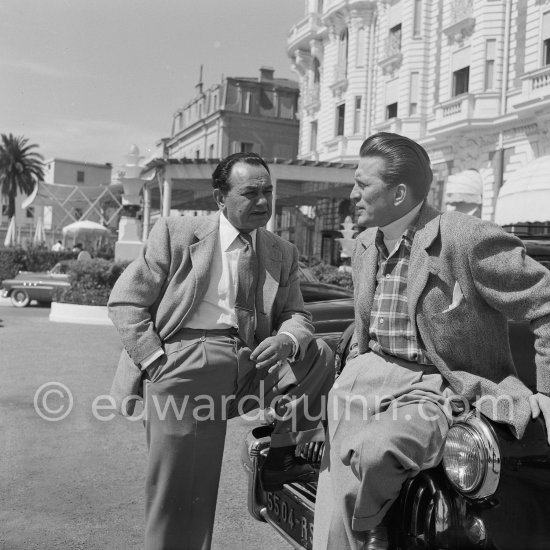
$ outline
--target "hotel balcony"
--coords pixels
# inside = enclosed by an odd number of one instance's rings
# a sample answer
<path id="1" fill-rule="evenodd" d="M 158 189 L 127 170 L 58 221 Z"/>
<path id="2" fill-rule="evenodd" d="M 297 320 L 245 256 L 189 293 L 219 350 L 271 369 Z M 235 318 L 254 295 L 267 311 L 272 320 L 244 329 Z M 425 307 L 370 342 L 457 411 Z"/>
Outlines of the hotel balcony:
<path id="1" fill-rule="evenodd" d="M 318 13 L 310 13 L 302 20 L 290 29 L 287 42 L 287 51 L 292 52 L 298 49 L 302 49 L 309 50 L 310 46 L 310 40 L 317 38 L 324 28 Z"/>
<path id="2" fill-rule="evenodd" d="M 477 94 L 467 93 L 459 95 L 441 103 L 436 106 L 434 116 L 427 124 L 427 131 L 431 133 L 439 133 L 454 130 L 460 127 L 475 126 L 483 126 L 490 123 L 499 113 L 499 96 L 498 92 L 487 92 Z"/>
<path id="3" fill-rule="evenodd" d="M 521 77 L 522 84 L 520 93 L 511 99 L 512 106 L 517 109 L 523 109 L 531 107 L 541 108 L 541 102 L 546 103 L 550 101 L 550 65 L 527 73 Z"/>
<path id="4" fill-rule="evenodd" d="M 450 23 L 443 27 L 443 31 L 450 40 L 460 43 L 473 32 L 475 21 L 473 9 L 473 0 L 455 0 L 450 4 L 451 10 Z"/>
<path id="5" fill-rule="evenodd" d="M 382 69 L 384 73 L 392 73 L 400 67 L 403 57 L 401 49 L 401 36 L 400 35 L 391 37 L 384 42 L 383 51 L 381 58 L 378 64 Z"/>
<path id="6" fill-rule="evenodd" d="M 402 122 L 401 118 L 394 117 L 387 120 L 381 122 L 375 123 L 375 128 L 377 132 L 401 133 L 402 126 Z"/>
<path id="7" fill-rule="evenodd" d="M 338 96 L 342 95 L 347 88 L 348 81 L 347 78 L 347 66 L 342 64 L 338 64 L 333 67 L 333 72 L 332 83 L 329 87 L 332 89 L 333 95 Z"/>
<path id="8" fill-rule="evenodd" d="M 302 107 L 309 115 L 316 111 L 320 108 L 320 85 L 306 87 L 301 97 L 302 99 Z"/>

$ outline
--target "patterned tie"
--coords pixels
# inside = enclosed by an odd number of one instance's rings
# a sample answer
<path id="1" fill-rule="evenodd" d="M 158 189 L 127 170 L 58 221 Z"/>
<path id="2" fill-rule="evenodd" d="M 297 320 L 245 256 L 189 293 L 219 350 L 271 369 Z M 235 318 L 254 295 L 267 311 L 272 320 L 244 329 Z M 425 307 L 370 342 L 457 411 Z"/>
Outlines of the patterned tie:
<path id="1" fill-rule="evenodd" d="M 255 316 L 255 296 L 258 280 L 258 267 L 257 258 L 252 245 L 252 238 L 250 234 L 246 233 L 240 233 L 238 237 L 243 246 L 239 254 L 237 290 L 235 306 L 238 324 L 238 329 L 242 340 L 251 348 L 254 346 Z"/>
<path id="2" fill-rule="evenodd" d="M 386 246 L 384 240 L 384 236 L 383 232 L 379 229 L 378 228 L 375 239 L 375 244 L 383 260 L 387 259 L 389 254 Z"/>

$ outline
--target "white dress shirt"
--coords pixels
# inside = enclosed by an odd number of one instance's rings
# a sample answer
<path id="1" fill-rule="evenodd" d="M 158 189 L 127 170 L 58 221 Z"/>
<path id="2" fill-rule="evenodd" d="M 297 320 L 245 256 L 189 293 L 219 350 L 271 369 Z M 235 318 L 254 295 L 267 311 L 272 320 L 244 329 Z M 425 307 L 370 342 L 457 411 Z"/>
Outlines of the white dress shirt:
<path id="1" fill-rule="evenodd" d="M 394 249 L 400 240 L 402 236 L 408 227 L 414 220 L 425 201 L 422 201 L 406 214 L 400 218 L 391 223 L 379 228 L 383 234 L 383 240 L 389 255 L 393 253 Z"/>

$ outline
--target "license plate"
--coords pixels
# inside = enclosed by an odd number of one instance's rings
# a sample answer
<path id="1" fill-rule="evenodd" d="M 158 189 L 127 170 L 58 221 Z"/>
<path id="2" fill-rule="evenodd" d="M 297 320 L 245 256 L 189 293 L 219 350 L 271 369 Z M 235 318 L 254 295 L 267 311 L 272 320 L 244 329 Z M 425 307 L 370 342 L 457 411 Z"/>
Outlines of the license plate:
<path id="1" fill-rule="evenodd" d="M 313 538 L 313 512 L 288 493 L 283 490 L 282 491 L 270 492 L 265 493 L 266 499 L 266 507 L 269 518 L 294 540 L 301 544 L 306 550 L 311 550 Z"/>

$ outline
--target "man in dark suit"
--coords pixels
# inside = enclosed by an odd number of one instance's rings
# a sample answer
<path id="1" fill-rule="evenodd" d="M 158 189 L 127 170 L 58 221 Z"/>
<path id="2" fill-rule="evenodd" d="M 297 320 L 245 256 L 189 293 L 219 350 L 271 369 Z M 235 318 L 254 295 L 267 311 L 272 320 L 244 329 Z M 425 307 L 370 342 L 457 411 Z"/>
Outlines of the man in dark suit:
<path id="1" fill-rule="evenodd" d="M 295 444 L 324 438 L 320 420 L 324 405 L 323 398 L 332 384 L 331 351 L 323 342 L 314 340 L 310 315 L 304 308 L 298 277 L 298 252 L 294 245 L 263 229 L 272 214 L 272 186 L 268 166 L 257 154 L 237 153 L 221 161 L 213 174 L 214 197 L 220 210 L 214 217 L 180 217 L 160 219 L 155 225 L 140 257 L 127 268 L 115 285 L 109 301 L 109 314 L 120 334 L 124 347 L 111 392 L 122 412 L 131 413 L 143 378 L 147 379 L 145 400 L 148 459 L 146 490 L 146 550 L 210 549 L 227 419 L 256 409 L 271 406 L 277 417 L 262 477 L 265 490 L 273 490 L 288 480 L 312 480 L 313 468 L 295 457 Z"/>
<path id="2" fill-rule="evenodd" d="M 543 413 L 548 427 L 550 414 L 550 272 L 526 255 L 521 241 L 494 224 L 457 212 L 440 213 L 425 203 L 433 177 L 427 152 L 414 141 L 394 133 L 373 134 L 362 145 L 351 198 L 356 204 L 357 224 L 367 229 L 358 237 L 352 261 L 356 310 L 356 327 L 347 364 L 328 396 L 328 441 L 321 469 L 315 516 L 314 549 L 379 549 L 388 547 L 388 534 L 382 519 L 397 497 L 405 480 L 440 462 L 443 443 L 459 404 L 470 403 L 494 421 L 507 423 L 519 439 L 531 417 Z M 528 320 L 535 336 L 538 392 L 535 396 L 517 377 L 508 342 L 507 318 Z"/>

